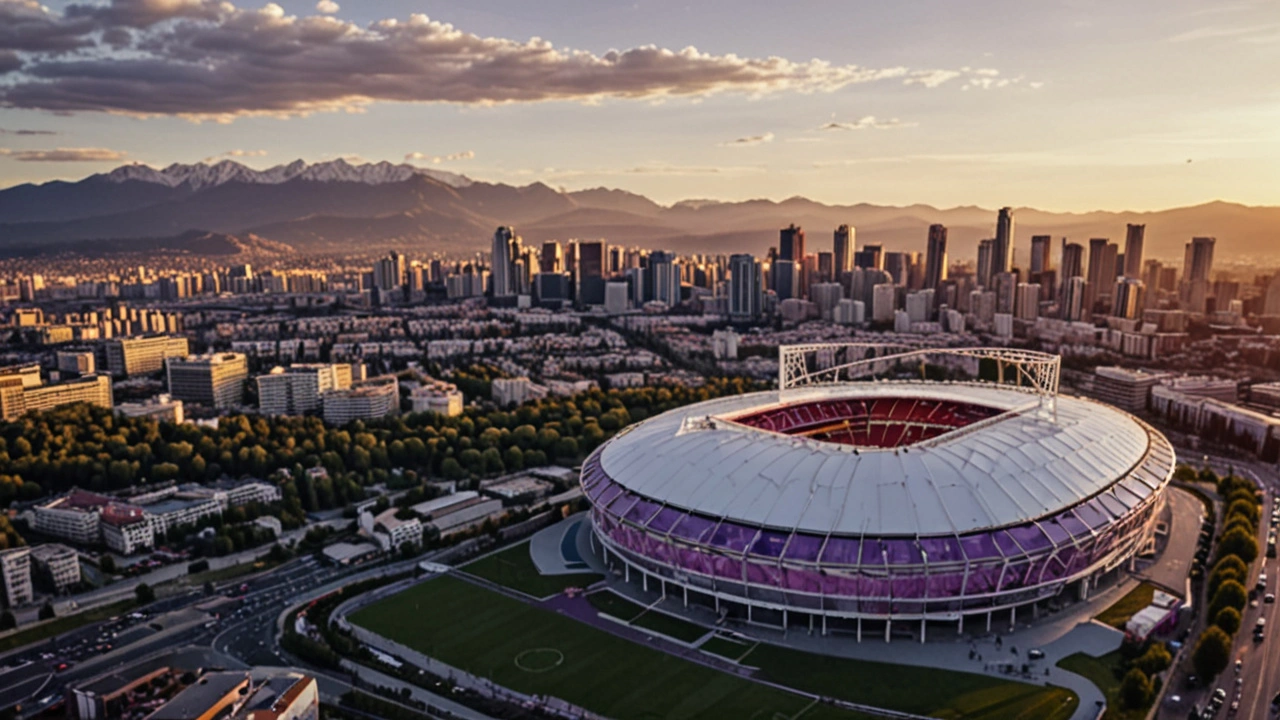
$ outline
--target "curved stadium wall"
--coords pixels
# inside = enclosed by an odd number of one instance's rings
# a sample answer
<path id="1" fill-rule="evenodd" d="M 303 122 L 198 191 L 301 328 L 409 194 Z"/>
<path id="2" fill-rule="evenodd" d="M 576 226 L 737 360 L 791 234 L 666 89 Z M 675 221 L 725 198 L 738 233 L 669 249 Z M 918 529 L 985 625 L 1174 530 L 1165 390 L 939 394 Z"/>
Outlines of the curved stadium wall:
<path id="1" fill-rule="evenodd" d="M 580 483 L 590 500 L 594 539 L 605 555 L 663 590 L 786 624 L 803 618 L 876 620 L 951 620 L 1016 608 L 1056 596 L 1075 582 L 1083 595 L 1100 576 L 1131 559 L 1150 538 L 1174 464 L 1174 450 L 1159 432 L 1120 410 L 1077 398 L 1056 397 L 1056 374 L 1048 393 L 982 383 L 895 382 L 817 382 L 808 387 L 789 386 L 785 374 L 781 390 L 687 406 L 632 426 L 598 449 L 584 464 Z M 731 445 L 741 435 L 755 452 L 778 451 L 750 472 L 716 468 L 739 463 L 732 452 L 716 459 L 705 449 Z M 815 455 L 851 463 L 822 475 L 829 464 L 805 464 Z M 845 493 L 838 509 L 822 494 L 843 480 Z M 787 487 L 808 482 L 807 499 L 789 503 Z M 915 495 L 895 504 L 884 497 L 899 484 Z M 974 498 L 974 518 L 962 518 L 964 503 L 953 499 Z M 993 506 L 996 496 L 1013 498 L 1006 511 Z M 761 494 L 755 510 L 751 503 L 739 496 Z M 696 443 L 698 433 L 711 433 L 704 447 Z"/>

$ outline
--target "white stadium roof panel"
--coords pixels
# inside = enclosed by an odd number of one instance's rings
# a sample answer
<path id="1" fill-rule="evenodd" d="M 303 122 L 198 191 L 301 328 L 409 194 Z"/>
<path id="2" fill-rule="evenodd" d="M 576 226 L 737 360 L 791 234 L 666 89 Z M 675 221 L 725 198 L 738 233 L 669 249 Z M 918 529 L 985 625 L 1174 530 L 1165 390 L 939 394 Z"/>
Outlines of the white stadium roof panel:
<path id="1" fill-rule="evenodd" d="M 1115 408 L 1079 398 L 1058 396 L 1055 413 L 1019 390 L 992 385 L 881 382 L 843 384 L 733 396 L 680 408 L 648 420 L 611 440 L 601 451 L 600 464 L 612 480 L 646 497 L 687 511 L 785 530 L 796 529 L 819 534 L 938 535 L 1009 526 L 1055 513 L 1112 488 L 1117 498 L 1103 501 L 1109 506 L 1132 506 L 1162 480 L 1149 469 L 1131 493 L 1116 482 L 1137 468 L 1147 453 L 1151 435 L 1140 422 Z M 732 422 L 733 418 L 783 405 L 849 398 L 862 399 L 901 397 L 980 405 L 1006 412 L 905 448 L 863 448 L 766 431 Z M 713 422 L 684 426 L 687 419 L 713 418 Z"/>

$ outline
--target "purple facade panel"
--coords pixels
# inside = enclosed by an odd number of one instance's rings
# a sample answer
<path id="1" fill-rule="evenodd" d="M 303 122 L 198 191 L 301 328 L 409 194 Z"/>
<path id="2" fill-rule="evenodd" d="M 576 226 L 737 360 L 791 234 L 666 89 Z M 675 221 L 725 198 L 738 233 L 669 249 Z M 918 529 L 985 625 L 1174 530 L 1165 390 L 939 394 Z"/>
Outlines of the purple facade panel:
<path id="1" fill-rule="evenodd" d="M 799 533 L 795 533 L 792 537 L 783 554 L 784 559 L 791 561 L 810 562 L 816 562 L 822 550 L 823 538 Z"/>

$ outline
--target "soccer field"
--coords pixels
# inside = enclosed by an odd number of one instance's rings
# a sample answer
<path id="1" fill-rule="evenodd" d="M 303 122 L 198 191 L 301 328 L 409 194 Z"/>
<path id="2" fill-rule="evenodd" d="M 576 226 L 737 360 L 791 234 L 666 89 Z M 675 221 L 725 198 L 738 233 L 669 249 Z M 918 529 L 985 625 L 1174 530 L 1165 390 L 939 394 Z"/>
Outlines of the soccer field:
<path id="1" fill-rule="evenodd" d="M 609 717 L 622 719 L 691 718 L 802 718 L 809 720 L 864 717 L 855 713 L 812 703 L 811 699 L 771 688 L 625 640 L 561 615 L 508 598 L 459 579 L 447 576 L 428 581 L 363 609 L 351 617 L 351 621 L 470 673 L 525 693 L 553 695 Z M 761 646 L 751 654 L 774 680 L 826 695 L 942 718 L 979 717 L 991 720 L 1059 720 L 1069 717 L 1075 705 L 1067 691 L 1003 681 L 977 675 L 838 659 Z"/>
<path id="2" fill-rule="evenodd" d="M 358 611 L 351 621 L 492 682 L 526 693 L 553 695 L 609 717 L 622 719 L 695 718 L 713 717 L 778 720 L 794 717 L 811 704 L 810 698 L 776 690 L 629 642 L 566 617 L 525 604 L 447 575 L 430 581 Z M 861 718 L 860 714 L 815 705 L 803 718 Z"/>

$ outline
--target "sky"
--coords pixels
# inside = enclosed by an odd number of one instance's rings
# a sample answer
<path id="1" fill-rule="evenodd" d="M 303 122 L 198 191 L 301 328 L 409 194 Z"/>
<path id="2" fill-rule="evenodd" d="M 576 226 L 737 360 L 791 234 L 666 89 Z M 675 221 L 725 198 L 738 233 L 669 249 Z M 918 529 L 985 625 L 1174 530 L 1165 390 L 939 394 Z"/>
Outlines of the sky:
<path id="1" fill-rule="evenodd" d="M 0 0 L 0 186 L 83 177 L 134 161 L 156 166 L 230 158 L 259 169 L 300 159 L 409 162 L 493 182 L 624 188 L 666 203 L 695 198 L 732 200 L 802 196 L 829 203 L 1028 206 L 1057 211 L 1149 210 L 1223 200 L 1253 205 L 1280 205 L 1280 4 L 1276 0 L 1203 2 L 1152 0 L 817 2 L 542 0 L 314 0 L 242 5 L 220 0 L 133 0 L 58 2 Z"/>

